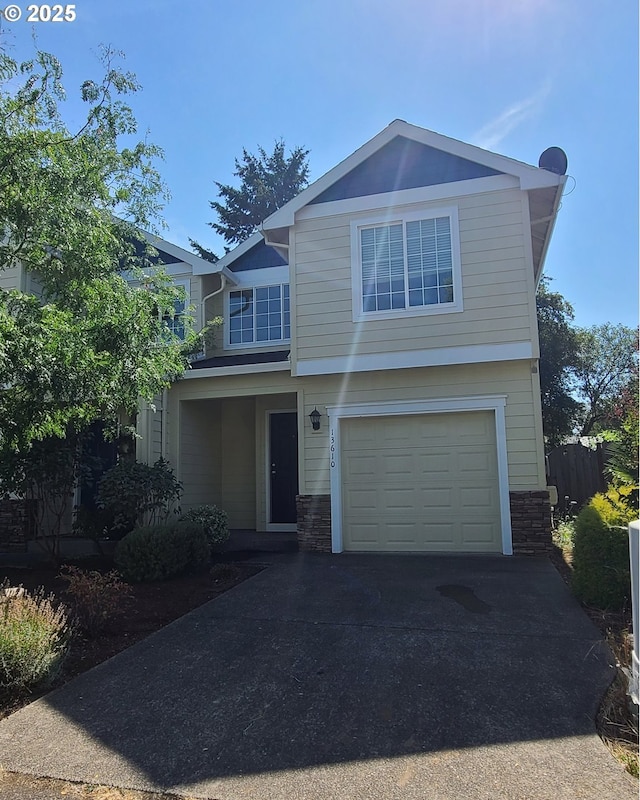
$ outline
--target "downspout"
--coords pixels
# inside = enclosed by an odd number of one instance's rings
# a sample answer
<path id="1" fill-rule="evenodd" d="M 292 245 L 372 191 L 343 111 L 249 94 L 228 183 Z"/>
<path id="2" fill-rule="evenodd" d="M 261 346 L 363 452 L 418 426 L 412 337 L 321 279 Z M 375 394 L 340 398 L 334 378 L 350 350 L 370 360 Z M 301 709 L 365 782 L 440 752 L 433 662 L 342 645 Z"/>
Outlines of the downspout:
<path id="1" fill-rule="evenodd" d="M 260 231 L 264 239 L 265 244 L 271 247 L 277 251 L 284 258 L 286 257 L 288 263 L 288 252 L 290 248 L 288 243 L 277 242 L 273 241 L 268 238 L 268 234 L 263 228 Z M 285 253 L 280 253 L 280 251 L 285 251 Z"/>
<path id="2" fill-rule="evenodd" d="M 204 307 L 206 302 L 210 299 L 223 291 L 226 286 L 227 279 L 225 275 L 221 271 L 220 275 L 221 279 L 221 283 L 220 287 L 216 290 L 207 295 L 201 300 L 201 305 L 204 313 Z"/>

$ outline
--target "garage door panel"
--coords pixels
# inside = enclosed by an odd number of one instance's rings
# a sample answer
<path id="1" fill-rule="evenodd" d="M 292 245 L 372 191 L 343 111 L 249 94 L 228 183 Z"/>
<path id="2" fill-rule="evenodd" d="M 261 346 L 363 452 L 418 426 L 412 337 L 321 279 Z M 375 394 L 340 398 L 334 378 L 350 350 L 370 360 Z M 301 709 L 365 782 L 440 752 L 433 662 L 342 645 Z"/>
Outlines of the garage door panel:
<path id="1" fill-rule="evenodd" d="M 414 522 L 404 522 L 398 521 L 385 526 L 384 530 L 380 530 L 381 526 L 378 526 L 381 534 L 387 537 L 389 543 L 400 545 L 411 545 L 416 541 L 418 525 Z"/>
<path id="2" fill-rule="evenodd" d="M 451 454 L 446 452 L 430 452 L 428 453 L 421 453 L 416 456 L 415 461 L 417 469 L 417 473 L 426 477 L 435 476 L 436 479 L 451 472 L 453 465 Z"/>
<path id="3" fill-rule="evenodd" d="M 345 459 L 344 478 L 348 481 L 359 478 L 374 479 L 378 472 L 378 460 L 375 455 L 365 456 L 358 454 L 354 454 Z"/>
<path id="4" fill-rule="evenodd" d="M 494 415 L 489 412 L 457 412 L 448 414 L 419 415 L 345 420 L 342 427 L 343 531 L 345 549 L 353 550 L 501 552 L 501 541 Z"/>
<path id="5" fill-rule="evenodd" d="M 379 541 L 379 532 L 377 523 L 353 522 L 350 528 L 350 537 L 351 549 L 359 549 L 374 550 L 378 549 Z"/>
<path id="6" fill-rule="evenodd" d="M 412 514 L 415 508 L 416 502 L 416 490 L 412 487 L 406 487 L 388 488 L 382 487 L 380 492 L 376 493 L 377 500 L 376 507 L 380 506 L 384 509 L 398 513 L 408 512 Z"/>
<path id="7" fill-rule="evenodd" d="M 461 528 L 462 542 L 466 544 L 482 544 L 492 544 L 494 537 L 494 527 L 489 523 L 483 524 L 476 521 L 466 522 L 461 522 Z"/>
<path id="8" fill-rule="evenodd" d="M 420 497 L 420 508 L 423 514 L 434 513 L 438 510 L 448 510 L 452 502 L 453 491 L 451 487 L 421 487 L 419 491 Z"/>
<path id="9" fill-rule="evenodd" d="M 477 514 L 486 511 L 493 516 L 494 504 L 494 487 L 487 486 L 485 487 L 461 487 L 459 493 L 459 506 L 462 511 L 470 509 Z"/>
<path id="10" fill-rule="evenodd" d="M 374 488 L 367 489 L 361 488 L 359 489 L 351 489 L 343 495 L 344 504 L 346 513 L 353 513 L 370 515 L 372 509 L 376 507 L 377 501 L 377 494 Z"/>

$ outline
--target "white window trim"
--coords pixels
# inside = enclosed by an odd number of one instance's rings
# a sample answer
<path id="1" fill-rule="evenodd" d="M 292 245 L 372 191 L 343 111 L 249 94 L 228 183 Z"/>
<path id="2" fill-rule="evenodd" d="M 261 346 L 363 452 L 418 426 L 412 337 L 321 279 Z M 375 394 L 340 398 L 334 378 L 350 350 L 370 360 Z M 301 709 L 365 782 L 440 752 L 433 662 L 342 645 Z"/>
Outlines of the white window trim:
<path id="1" fill-rule="evenodd" d="M 264 341 L 255 341 L 240 343 L 231 343 L 230 308 L 230 296 L 232 292 L 252 290 L 254 293 L 254 310 L 255 308 L 255 290 L 262 288 L 266 288 L 276 285 L 282 286 L 289 285 L 289 300 L 290 328 L 291 326 L 291 291 L 288 279 L 281 282 L 264 283 L 247 285 L 241 285 L 229 288 L 225 293 L 224 323 L 225 333 L 225 349 L 232 350 L 253 350 L 267 348 L 274 348 L 278 349 L 281 345 L 290 343 L 291 338 L 272 339 Z M 255 336 L 255 309 L 254 311 L 254 338 Z M 284 297 L 281 289 L 281 300 L 283 303 Z"/>
<path id="2" fill-rule="evenodd" d="M 352 312 L 353 322 L 359 322 L 370 320 L 387 319 L 462 312 L 463 308 L 458 209 L 453 206 L 414 211 L 408 211 L 390 214 L 389 212 L 351 221 Z M 452 256 L 452 262 L 454 299 L 453 303 L 409 307 L 379 311 L 366 312 L 363 310 L 360 229 L 381 225 L 403 224 L 403 228 L 407 222 L 436 218 L 436 217 L 450 217 Z M 406 278 L 406 232 L 403 231 L 405 270 Z"/>
<path id="3" fill-rule="evenodd" d="M 181 278 L 177 279 L 173 279 L 172 284 L 177 287 L 183 288 L 185 290 L 184 309 L 181 315 L 177 315 L 172 319 L 174 320 L 181 316 L 185 317 L 193 315 L 190 310 L 191 304 L 191 280 L 188 278 Z"/>
<path id="4" fill-rule="evenodd" d="M 507 440 L 505 409 L 507 397 L 503 395 L 494 395 L 411 401 L 348 404 L 339 406 L 326 406 L 329 423 L 330 453 L 331 528 L 332 553 L 343 552 L 342 508 L 341 422 L 345 419 L 360 417 L 376 417 L 438 413 L 451 413 L 469 411 L 493 411 L 495 423 L 502 550 L 503 555 L 513 555 L 512 533 L 510 511 Z"/>

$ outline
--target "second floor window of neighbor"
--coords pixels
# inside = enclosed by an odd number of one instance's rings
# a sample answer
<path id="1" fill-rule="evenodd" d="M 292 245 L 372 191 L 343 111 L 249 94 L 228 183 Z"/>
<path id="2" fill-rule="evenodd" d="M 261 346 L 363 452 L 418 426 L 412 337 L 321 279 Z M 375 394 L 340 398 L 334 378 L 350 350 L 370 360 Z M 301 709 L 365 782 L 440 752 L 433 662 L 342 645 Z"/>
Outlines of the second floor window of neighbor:
<path id="1" fill-rule="evenodd" d="M 405 220 L 395 223 L 369 226 L 360 228 L 360 252 L 362 299 L 362 312 L 380 312 L 403 309 L 408 310 L 454 303 L 454 260 L 451 217 L 439 216 L 425 219 Z"/>
<path id="2" fill-rule="evenodd" d="M 290 339 L 290 301 L 288 284 L 275 285 L 230 291 L 229 296 L 229 344 L 234 345 L 254 343 L 266 343 Z"/>

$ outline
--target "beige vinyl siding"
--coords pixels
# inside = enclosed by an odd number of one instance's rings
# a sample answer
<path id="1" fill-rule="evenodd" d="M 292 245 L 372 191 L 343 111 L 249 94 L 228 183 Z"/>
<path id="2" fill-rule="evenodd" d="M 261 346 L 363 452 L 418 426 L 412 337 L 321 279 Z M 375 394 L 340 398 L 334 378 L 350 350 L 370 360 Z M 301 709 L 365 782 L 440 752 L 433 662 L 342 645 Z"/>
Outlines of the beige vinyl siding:
<path id="1" fill-rule="evenodd" d="M 224 325 L 219 325 L 212 329 L 205 343 L 205 357 L 212 357 L 220 354 L 224 347 Z M 222 292 L 208 299 L 204 305 L 202 318 L 204 324 L 218 317 L 224 318 L 224 305 L 223 300 L 224 294 Z"/>
<path id="2" fill-rule="evenodd" d="M 210 404 L 184 402 L 179 405 L 179 425 L 172 424 L 171 430 L 174 435 L 179 434 L 179 442 L 175 442 L 177 453 L 177 476 L 184 486 L 182 501 L 182 509 L 186 510 L 203 503 L 217 503 L 221 493 L 221 475 L 217 462 L 220 450 L 220 418 Z"/>
<path id="3" fill-rule="evenodd" d="M 198 330 L 203 326 L 204 322 L 202 316 L 202 279 L 197 276 L 189 275 L 180 276 L 184 279 L 190 279 L 190 305 L 193 306 L 193 311 L 196 327 Z"/>
<path id="4" fill-rule="evenodd" d="M 169 448 L 170 454 L 177 455 L 177 475 L 184 487 L 182 505 L 185 510 L 201 504 L 215 504 L 227 511 L 230 526 L 234 528 L 255 528 L 256 484 L 255 472 L 256 454 L 255 423 L 255 401 L 253 397 L 180 402 L 179 406 L 172 403 L 172 414 L 179 414 L 179 424 L 172 423 L 170 430 L 173 437 Z"/>
<path id="5" fill-rule="evenodd" d="M 504 190 L 425 205 L 435 208 L 457 204 L 459 216 L 463 301 L 464 311 L 408 317 L 400 313 L 392 319 L 352 321 L 351 222 L 367 218 L 367 213 L 336 216 L 298 221 L 295 227 L 295 319 L 297 359 L 330 358 L 469 345 L 486 345 L 530 341 L 533 333 L 527 275 L 521 193 L 517 190 Z M 390 210 L 390 215 L 421 208 L 415 205 Z"/>
<path id="6" fill-rule="evenodd" d="M 536 436 L 536 409 L 533 399 L 530 361 L 510 363 L 395 370 L 386 372 L 354 373 L 342 376 L 315 376 L 304 379 L 304 416 L 308 415 L 316 404 L 323 414 L 321 434 L 312 435 L 305 425 L 304 468 L 305 484 L 301 493 L 329 493 L 329 432 L 327 426 L 326 405 L 345 404 L 407 400 L 454 398 L 487 395 L 507 395 L 505 417 L 506 421 L 509 485 L 511 489 L 539 489 L 545 486 L 543 455 Z"/>
<path id="7" fill-rule="evenodd" d="M 506 395 L 505 419 L 507 443 L 509 488 L 513 490 L 543 489 L 546 485 L 542 447 L 540 411 L 538 376 L 532 372 L 532 361 L 528 361 L 378 371 L 339 375 L 293 378 L 285 372 L 266 373 L 183 380 L 171 389 L 172 408 L 177 408 L 177 400 L 205 400 L 202 404 L 210 409 L 202 418 L 201 426 L 210 425 L 213 417 L 217 415 L 212 397 L 227 398 L 234 404 L 246 397 L 256 398 L 255 429 L 252 417 L 236 417 L 237 424 L 255 431 L 255 490 L 257 525 L 263 525 L 266 478 L 264 470 L 264 411 L 269 408 L 299 408 L 300 494 L 329 494 L 329 437 L 327 407 L 331 405 L 406 400 L 431 400 L 489 395 Z M 180 479 L 187 484 L 191 458 L 200 463 L 205 440 L 197 435 L 190 440 L 195 449 L 182 452 Z M 322 414 L 320 432 L 312 432 L 308 416 L 315 406 Z M 171 451 L 175 451 L 177 431 L 172 421 Z M 197 406 L 197 402 L 182 402 L 182 407 Z"/>
<path id="8" fill-rule="evenodd" d="M 22 268 L 20 264 L 17 263 L 13 266 L 0 271 L 0 289 L 7 291 L 17 289 L 22 289 Z"/>
<path id="9" fill-rule="evenodd" d="M 163 430 L 165 413 L 164 406 L 164 396 L 160 394 L 155 396 L 152 404 L 141 402 L 139 408 L 137 420 L 137 429 L 138 439 L 136 445 L 136 459 L 151 464 L 163 457 L 163 438 L 165 434 Z"/>
<path id="10" fill-rule="evenodd" d="M 232 528 L 254 528 L 256 520 L 256 470 L 255 398 L 245 397 L 221 402 L 221 429 L 220 448 L 215 455 L 222 473 L 221 502 L 229 517 L 229 523 Z"/>

